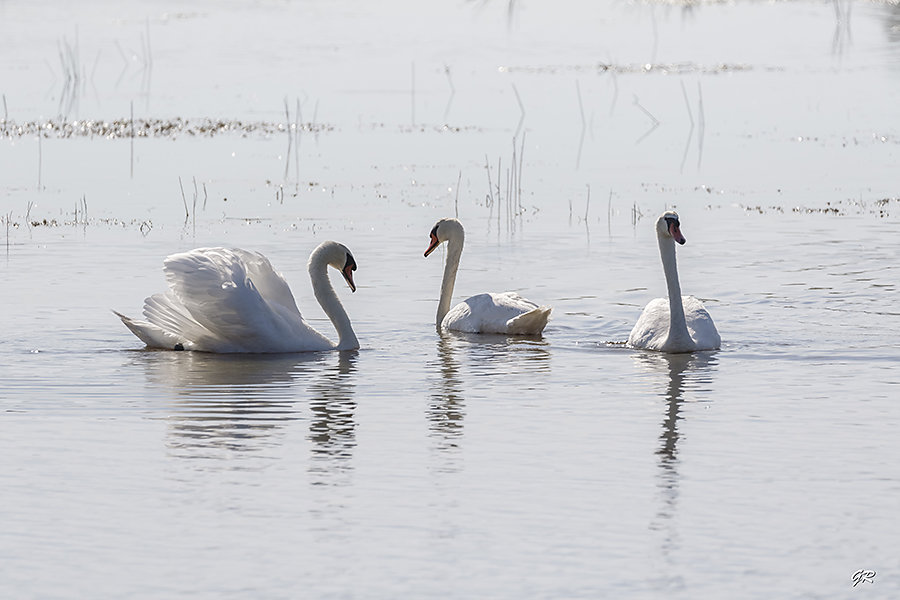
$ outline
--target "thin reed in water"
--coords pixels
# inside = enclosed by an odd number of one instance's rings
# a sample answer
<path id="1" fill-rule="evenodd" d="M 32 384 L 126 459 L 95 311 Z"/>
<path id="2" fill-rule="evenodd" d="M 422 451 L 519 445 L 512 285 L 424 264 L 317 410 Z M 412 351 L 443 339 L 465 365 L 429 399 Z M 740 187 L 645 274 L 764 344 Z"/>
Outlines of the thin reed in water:
<path id="1" fill-rule="evenodd" d="M 183 201 L 185 212 L 185 220 L 184 224 L 187 224 L 190 216 L 183 187 L 182 179 L 179 175 L 179 184 Z"/>

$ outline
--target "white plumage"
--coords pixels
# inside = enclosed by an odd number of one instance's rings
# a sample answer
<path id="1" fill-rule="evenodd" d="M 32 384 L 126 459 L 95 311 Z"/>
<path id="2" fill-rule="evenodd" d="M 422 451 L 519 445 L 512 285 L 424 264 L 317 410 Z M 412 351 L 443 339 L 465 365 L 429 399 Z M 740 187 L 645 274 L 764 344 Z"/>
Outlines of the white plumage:
<path id="1" fill-rule="evenodd" d="M 437 222 L 430 234 L 431 242 L 425 253 L 426 258 L 440 243 L 447 242 L 447 260 L 445 264 L 440 297 L 436 318 L 436 325 L 444 329 L 470 333 L 489 333 L 531 335 L 539 335 L 545 327 L 552 309 L 548 306 L 540 306 L 514 292 L 486 293 L 473 296 L 450 309 L 451 301 L 465 236 L 462 224 L 457 219 L 447 218 Z"/>
<path id="2" fill-rule="evenodd" d="M 665 298 L 657 298 L 648 303 L 630 335 L 628 344 L 633 347 L 666 352 L 690 352 L 696 350 L 704 350 L 719 349 L 721 340 L 710 315 L 700 300 L 693 296 L 681 296 L 689 338 L 692 343 L 679 346 L 672 345 L 666 346 L 669 330 L 670 317 L 669 300 Z"/>
<path id="3" fill-rule="evenodd" d="M 311 253 L 308 269 L 316 296 L 338 332 L 339 340 L 336 345 L 309 325 L 299 312 L 288 284 L 263 254 L 239 249 L 219 248 L 202 248 L 171 255 L 164 260 L 164 271 L 170 289 L 146 299 L 143 314 L 147 320 L 135 320 L 116 312 L 128 328 L 151 348 L 190 350 L 223 353 L 270 353 L 352 349 L 360 347 L 348 317 L 327 276 L 327 265 L 339 269 L 350 286 L 355 291 L 351 273 L 357 266 L 349 250 L 335 242 L 324 242 Z"/>
<path id="4" fill-rule="evenodd" d="M 540 334 L 546 324 L 551 308 L 542 307 L 514 292 L 503 293 L 485 293 L 473 296 L 459 303 L 448 312 L 442 320 L 442 328 L 471 333 Z"/>
<path id="5" fill-rule="evenodd" d="M 668 298 L 657 298 L 648 303 L 629 335 L 628 345 L 634 348 L 676 353 L 718 349 L 721 343 L 720 336 L 710 315 L 700 300 L 692 296 L 681 296 L 676 264 L 675 243 L 684 244 L 686 240 L 680 231 L 680 222 L 677 213 L 669 210 L 660 216 L 656 224 L 659 247 L 668 289 Z"/>

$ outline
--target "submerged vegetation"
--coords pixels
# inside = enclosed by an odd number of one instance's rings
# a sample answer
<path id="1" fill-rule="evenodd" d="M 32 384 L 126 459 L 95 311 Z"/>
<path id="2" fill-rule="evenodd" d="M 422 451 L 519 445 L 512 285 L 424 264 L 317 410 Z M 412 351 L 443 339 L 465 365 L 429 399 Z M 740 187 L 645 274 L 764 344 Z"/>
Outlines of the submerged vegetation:
<path id="1" fill-rule="evenodd" d="M 761 214 L 774 213 L 783 214 L 787 212 L 810 215 L 819 214 L 838 216 L 861 215 L 869 214 L 881 218 L 891 217 L 891 210 L 900 207 L 900 197 L 896 198 L 884 198 L 876 200 L 870 203 L 860 199 L 850 199 L 834 202 L 827 201 L 824 206 L 813 207 L 807 206 L 795 206 L 789 207 L 774 205 L 765 207 L 760 205 L 738 205 L 744 212 Z"/>
<path id="2" fill-rule="evenodd" d="M 206 118 L 193 120 L 177 117 L 170 119 L 134 119 L 124 118 L 111 121 L 91 120 L 74 120 L 54 119 L 43 121 L 29 121 L 18 124 L 14 121 L 0 121 L 0 137 L 9 138 L 18 138 L 40 134 L 44 137 L 68 138 L 77 137 L 116 139 L 133 137 L 150 138 L 176 138 L 180 136 L 199 137 L 210 137 L 227 134 L 236 134 L 246 137 L 251 135 L 268 136 L 285 132 L 286 124 L 266 121 L 247 121 Z M 333 130 L 333 126 L 319 123 L 290 124 L 305 132 L 319 133 Z"/>
<path id="3" fill-rule="evenodd" d="M 599 62 L 591 64 L 530 65 L 506 66 L 500 68 L 501 72 L 512 73 L 547 74 L 556 74 L 561 72 L 630 74 L 653 73 L 665 75 L 705 74 L 719 74 L 752 70 L 753 66 L 746 64 L 736 64 L 724 63 L 705 65 L 691 62 L 671 63 L 646 63 L 616 64 Z M 766 70 L 782 70 L 775 68 L 769 68 Z"/>

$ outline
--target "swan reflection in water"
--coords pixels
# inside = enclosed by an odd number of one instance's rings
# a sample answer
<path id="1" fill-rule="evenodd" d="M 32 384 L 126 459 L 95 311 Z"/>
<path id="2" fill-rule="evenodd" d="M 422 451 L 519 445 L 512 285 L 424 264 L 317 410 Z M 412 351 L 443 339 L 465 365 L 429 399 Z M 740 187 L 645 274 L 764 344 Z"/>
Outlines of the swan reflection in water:
<path id="1" fill-rule="evenodd" d="M 456 448 L 463 431 L 463 420 L 465 413 L 465 401 L 462 391 L 462 378 L 460 374 L 460 364 L 456 355 L 463 343 L 456 335 L 442 332 L 437 341 L 437 359 L 430 362 L 429 367 L 436 370 L 441 375 L 434 384 L 426 415 L 429 422 L 429 434 L 438 441 L 438 448 L 444 450 Z"/>
<path id="2" fill-rule="evenodd" d="M 512 336 L 493 334 L 474 334 L 455 332 L 444 332 L 465 343 L 460 349 L 464 348 L 470 359 L 471 374 L 478 377 L 506 377 L 512 375 L 533 375 L 537 373 L 550 373 L 550 344 L 541 336 Z M 533 385 L 535 381 L 527 380 L 521 383 Z"/>
<path id="3" fill-rule="evenodd" d="M 718 360 L 715 353 L 703 352 L 675 354 L 640 352 L 635 357 L 641 369 L 652 374 L 664 374 L 665 387 L 660 394 L 666 399 L 666 408 L 656 453 L 659 463 L 659 477 L 663 503 L 651 527 L 655 529 L 663 529 L 662 523 L 672 525 L 677 506 L 680 478 L 678 470 L 678 447 L 681 436 L 678 423 L 683 419 L 682 405 L 696 398 L 685 399 L 685 391 L 692 396 L 701 395 L 709 391 Z M 675 541 L 675 533 L 670 529 L 662 546 L 664 554 L 669 554 Z"/>
<path id="4" fill-rule="evenodd" d="M 311 484 L 316 485 L 342 483 L 341 477 L 350 473 L 352 466 L 351 460 L 356 443 L 356 428 L 355 413 L 357 404 L 354 398 L 354 389 L 353 376 L 357 369 L 358 351 L 342 351 L 337 354 L 337 363 L 330 362 L 321 372 L 320 377 L 308 387 L 311 415 L 308 438 L 312 443 L 312 451 L 310 468 Z"/>
<path id="5" fill-rule="evenodd" d="M 329 390 L 346 400 L 345 388 L 334 384 L 332 371 L 346 371 L 356 352 L 279 354 L 256 355 L 252 354 L 230 355 L 184 352 L 140 351 L 138 356 L 146 371 L 148 381 L 153 388 L 166 388 L 174 392 L 172 411 L 167 417 L 170 427 L 169 447 L 180 455 L 190 458 L 208 458 L 221 457 L 222 453 L 251 452 L 282 444 L 282 436 L 275 436 L 286 424 L 303 418 L 297 403 L 305 396 L 304 387 L 311 391 L 310 407 L 313 415 L 310 440 L 328 445 L 334 443 L 321 440 L 315 431 L 323 426 L 321 403 L 329 397 Z"/>
<path id="6" fill-rule="evenodd" d="M 437 340 L 436 357 L 428 363 L 429 369 L 437 374 L 432 385 L 426 415 L 429 425 L 429 434 L 436 442 L 436 448 L 441 451 L 453 451 L 459 448 L 464 431 L 464 421 L 466 406 L 464 382 L 468 382 L 470 396 L 479 397 L 479 386 L 486 386 L 496 391 L 490 380 L 493 376 L 507 378 L 511 375 L 533 375 L 537 373 L 550 373 L 549 344 L 541 338 L 487 334 L 471 334 L 444 330 L 440 332 Z M 535 385 L 535 381 L 531 378 L 527 385 Z"/>

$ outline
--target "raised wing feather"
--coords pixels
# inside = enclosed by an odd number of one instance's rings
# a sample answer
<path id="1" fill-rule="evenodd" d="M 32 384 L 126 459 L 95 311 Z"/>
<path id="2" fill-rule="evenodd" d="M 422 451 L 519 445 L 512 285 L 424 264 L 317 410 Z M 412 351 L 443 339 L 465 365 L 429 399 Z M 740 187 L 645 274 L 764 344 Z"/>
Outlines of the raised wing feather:
<path id="1" fill-rule="evenodd" d="M 150 322 L 168 330 L 172 328 L 193 342 L 194 349 L 218 352 L 286 352 L 332 348 L 333 344 L 309 326 L 302 318 L 287 284 L 281 276 L 273 270 L 268 260 L 256 253 L 227 248 L 203 248 L 169 256 L 164 262 L 164 270 L 170 289 L 163 302 L 151 303 L 159 296 L 148 299 L 145 311 Z"/>
<path id="2" fill-rule="evenodd" d="M 275 271 L 267 257 L 259 253 L 235 248 L 230 250 L 233 256 L 238 259 L 244 266 L 247 278 L 251 280 L 260 294 L 267 302 L 277 304 L 285 308 L 288 312 L 300 315 L 293 295 L 288 284 L 280 272 Z"/>

